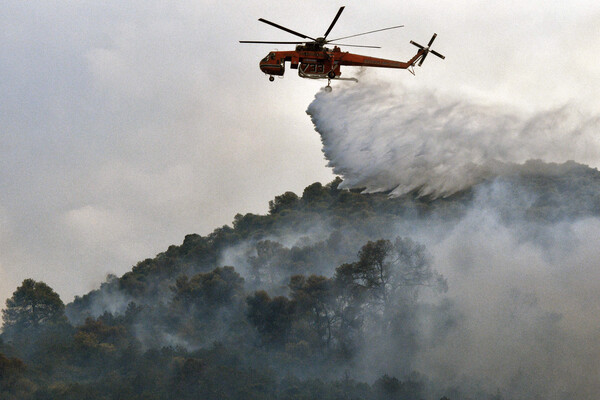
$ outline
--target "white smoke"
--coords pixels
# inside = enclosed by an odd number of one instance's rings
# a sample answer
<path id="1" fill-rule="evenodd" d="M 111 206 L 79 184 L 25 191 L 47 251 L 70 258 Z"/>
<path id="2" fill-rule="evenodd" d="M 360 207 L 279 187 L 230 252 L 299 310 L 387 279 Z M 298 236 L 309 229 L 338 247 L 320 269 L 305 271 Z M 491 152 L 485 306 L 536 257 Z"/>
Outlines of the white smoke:
<path id="1" fill-rule="evenodd" d="M 365 188 L 365 192 L 391 191 L 392 197 L 418 189 L 420 195 L 447 196 L 466 188 L 488 177 L 503 173 L 512 164 L 519 164 L 531 159 L 541 159 L 547 162 L 564 162 L 570 160 L 591 164 L 600 158 L 600 141 L 597 134 L 600 129 L 600 118 L 586 115 L 570 106 L 533 113 L 527 113 L 501 106 L 482 105 L 463 99 L 439 95 L 429 91 L 417 91 L 400 87 L 396 89 L 383 82 L 363 82 L 337 87 L 331 92 L 319 91 L 307 111 L 323 141 L 323 151 L 333 171 L 344 179 L 341 188 Z"/>
<path id="2" fill-rule="evenodd" d="M 463 386 L 466 376 L 491 393 L 498 388 L 511 399 L 596 399 L 600 384 L 595 378 L 600 370 L 600 343 L 597 336 L 600 319 L 595 311 L 600 303 L 599 265 L 600 249 L 597 242 L 600 232 L 600 217 L 589 217 L 546 224 L 537 224 L 531 221 L 514 221 L 506 225 L 498 214 L 499 204 L 507 204 L 514 201 L 515 192 L 509 184 L 497 183 L 479 189 L 475 203 L 465 217 L 440 241 L 427 241 L 437 261 L 436 268 L 449 279 L 449 297 L 462 316 L 455 326 L 447 330 L 448 335 L 418 355 L 421 370 L 425 371 L 438 382 L 444 382 L 450 387 Z M 516 194 L 528 197 L 530 193 Z"/>

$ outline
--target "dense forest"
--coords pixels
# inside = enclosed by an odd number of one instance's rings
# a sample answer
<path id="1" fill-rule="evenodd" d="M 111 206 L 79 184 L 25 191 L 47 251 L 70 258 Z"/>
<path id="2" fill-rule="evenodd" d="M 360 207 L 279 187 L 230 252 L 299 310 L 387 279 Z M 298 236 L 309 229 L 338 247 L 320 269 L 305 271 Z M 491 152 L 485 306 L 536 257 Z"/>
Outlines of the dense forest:
<path id="1" fill-rule="evenodd" d="M 270 201 L 268 215 L 235 215 L 232 225 L 218 228 L 206 236 L 191 234 L 155 257 L 143 260 L 122 276 L 109 275 L 101 286 L 66 305 L 47 283 L 25 279 L 3 308 L 0 341 L 0 399 L 309 399 L 485 399 L 584 398 L 566 383 L 561 393 L 548 385 L 560 377 L 534 370 L 518 361 L 506 380 L 468 368 L 451 350 L 458 343 L 470 349 L 481 343 L 460 343 L 470 312 L 452 293 L 453 286 L 464 284 L 440 253 L 466 258 L 479 244 L 459 231 L 473 214 L 477 225 L 493 219 L 495 231 L 518 232 L 516 241 L 532 248 L 553 247 L 551 240 L 555 227 L 600 217 L 600 172 L 572 162 L 559 165 L 531 162 L 447 198 L 421 197 L 417 191 L 399 197 L 339 189 L 340 178 L 328 184 L 313 183 L 299 195 L 288 191 Z M 561 313 L 545 305 L 533 294 L 510 286 L 508 320 L 516 336 L 553 348 L 545 332 L 564 330 Z M 465 243 L 462 252 L 443 252 L 457 235 Z M 466 273 L 473 275 L 490 260 L 477 259 Z M 493 234 L 481 240 L 496 241 Z"/>

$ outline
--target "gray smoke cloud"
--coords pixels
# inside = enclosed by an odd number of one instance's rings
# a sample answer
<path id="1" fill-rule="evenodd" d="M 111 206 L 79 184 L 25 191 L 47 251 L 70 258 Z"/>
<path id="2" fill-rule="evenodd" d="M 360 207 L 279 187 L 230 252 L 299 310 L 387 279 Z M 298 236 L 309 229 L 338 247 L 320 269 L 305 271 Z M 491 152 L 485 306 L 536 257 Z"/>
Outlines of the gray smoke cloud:
<path id="1" fill-rule="evenodd" d="M 323 143 L 323 151 L 333 172 L 344 178 L 341 188 L 365 188 L 366 192 L 390 191 L 393 197 L 418 189 L 420 194 L 434 197 L 447 196 L 473 185 L 488 177 L 500 174 L 530 159 L 541 159 L 548 162 L 562 162 L 570 160 L 591 164 L 600 158 L 600 142 L 596 134 L 600 127 L 600 118 L 587 115 L 571 106 L 529 113 L 497 105 L 485 105 L 451 96 L 437 95 L 430 91 L 418 91 L 401 87 L 393 87 L 383 82 L 366 81 L 359 84 L 350 84 L 337 87 L 331 93 L 321 90 L 307 110 Z"/>
<path id="2" fill-rule="evenodd" d="M 496 183 L 480 187 L 475 202 L 463 219 L 440 240 L 421 236 L 435 256 L 436 266 L 449 280 L 448 297 L 460 314 L 455 325 L 445 330 L 447 335 L 438 335 L 429 347 L 424 346 L 417 356 L 417 369 L 424 371 L 450 387 L 483 387 L 488 393 L 500 388 L 505 398 L 518 399 L 544 398 L 553 399 L 594 399 L 600 387 L 595 377 L 600 369 L 600 344 L 596 338 L 600 320 L 594 311 L 600 302 L 598 263 L 600 252 L 596 242 L 600 234 L 600 219 L 596 217 L 563 220 L 551 223 L 538 223 L 521 219 L 507 223 L 499 214 L 499 208 L 514 201 L 515 187 L 506 183 Z M 536 196 L 531 193 L 517 193 L 524 202 Z M 432 330 L 430 321 L 423 321 L 423 333 Z"/>

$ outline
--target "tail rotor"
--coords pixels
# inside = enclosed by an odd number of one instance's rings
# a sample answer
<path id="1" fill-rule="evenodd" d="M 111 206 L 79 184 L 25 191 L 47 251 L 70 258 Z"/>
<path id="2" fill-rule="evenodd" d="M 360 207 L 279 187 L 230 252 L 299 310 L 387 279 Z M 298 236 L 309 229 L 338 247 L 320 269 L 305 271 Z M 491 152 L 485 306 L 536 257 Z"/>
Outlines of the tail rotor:
<path id="1" fill-rule="evenodd" d="M 419 60 L 418 64 L 419 68 L 423 63 L 428 54 L 431 53 L 442 59 L 445 59 L 445 56 L 435 51 L 430 49 L 431 46 L 438 34 L 434 33 L 429 42 L 427 46 L 423 46 L 411 40 L 410 43 L 422 50 L 422 54 Z M 416 59 L 415 62 L 417 61 Z"/>

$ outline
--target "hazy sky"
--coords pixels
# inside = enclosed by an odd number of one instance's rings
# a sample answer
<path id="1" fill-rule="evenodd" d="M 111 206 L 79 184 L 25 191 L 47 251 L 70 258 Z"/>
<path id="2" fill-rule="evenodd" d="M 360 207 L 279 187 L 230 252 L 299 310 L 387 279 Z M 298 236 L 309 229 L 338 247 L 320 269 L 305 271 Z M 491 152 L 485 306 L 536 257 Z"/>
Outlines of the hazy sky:
<path id="1" fill-rule="evenodd" d="M 222 224 L 230 224 L 236 212 L 266 213 L 268 200 L 290 189 L 300 194 L 308 183 L 333 179 L 322 154 L 320 139 L 304 111 L 323 82 L 299 79 L 293 70 L 271 84 L 258 68 L 258 61 L 273 48 L 288 49 L 285 45 L 241 45 L 237 40 L 293 40 L 297 38 L 257 21 L 260 16 L 311 36 L 322 36 L 341 4 L 347 7 L 330 36 L 343 36 L 404 23 L 405 28 L 354 39 L 348 43 L 382 45 L 382 50 L 360 49 L 362 54 L 407 60 L 416 52 L 409 40 L 426 43 L 434 31 L 439 35 L 433 48 L 447 56 L 445 62 L 430 56 L 415 78 L 404 70 L 370 73 L 360 79 L 378 78 L 415 89 L 425 88 L 484 104 L 504 104 L 507 108 L 541 110 L 570 103 L 595 114 L 600 104 L 600 6 L 597 1 L 438 1 L 348 1 L 344 3 L 259 1 L 100 1 L 4 1 L 0 24 L 0 299 L 6 299 L 25 277 L 43 280 L 58 291 L 65 302 L 98 286 L 107 273 L 123 274 L 137 261 L 154 256 L 190 233 L 206 234 Z M 343 75 L 352 76 L 360 71 L 346 68 Z"/>

